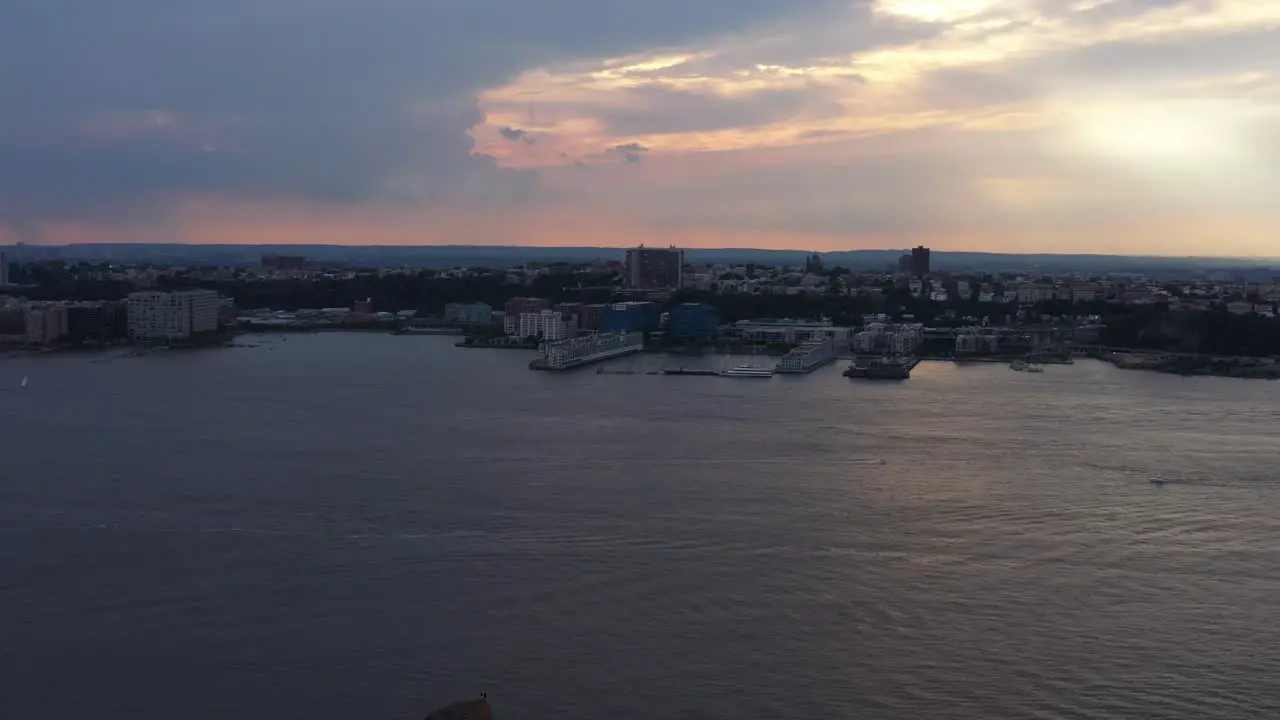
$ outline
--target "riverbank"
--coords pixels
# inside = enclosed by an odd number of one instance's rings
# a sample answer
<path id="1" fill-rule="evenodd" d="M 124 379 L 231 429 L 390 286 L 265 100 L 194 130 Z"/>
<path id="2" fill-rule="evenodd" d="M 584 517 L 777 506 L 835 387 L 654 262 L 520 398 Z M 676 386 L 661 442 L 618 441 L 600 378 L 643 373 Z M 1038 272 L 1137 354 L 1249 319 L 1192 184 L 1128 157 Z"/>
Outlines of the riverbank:
<path id="1" fill-rule="evenodd" d="M 1211 376 L 1247 379 L 1280 379 L 1280 363 L 1270 358 L 1226 357 L 1213 357 L 1182 355 L 1163 355 L 1133 352 L 1098 353 L 1098 358 L 1126 370 L 1146 370 L 1169 374 L 1188 376 Z"/>
<path id="2" fill-rule="evenodd" d="M 1033 364 L 1056 365 L 1069 365 L 1074 364 L 1074 360 L 1069 357 L 1051 356 L 1053 357 L 1035 356 L 1028 357 L 1024 353 L 1014 355 L 984 356 L 937 356 L 923 355 L 918 358 L 924 360 L 943 362 L 953 362 L 957 364 L 1004 364 L 1019 360 Z"/>

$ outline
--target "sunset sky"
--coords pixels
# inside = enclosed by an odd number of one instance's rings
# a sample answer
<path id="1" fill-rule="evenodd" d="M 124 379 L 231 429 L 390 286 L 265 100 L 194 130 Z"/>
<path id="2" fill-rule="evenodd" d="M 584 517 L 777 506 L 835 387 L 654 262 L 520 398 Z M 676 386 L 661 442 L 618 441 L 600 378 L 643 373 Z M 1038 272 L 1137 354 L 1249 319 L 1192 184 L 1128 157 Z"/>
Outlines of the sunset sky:
<path id="1" fill-rule="evenodd" d="M 1280 0 L 218 0 L 12 0 L 0 4 L 0 243 L 113 242 L 614 245 L 673 243 L 689 247 L 760 247 L 829 250 L 926 246 L 956 250 L 1280 257 Z"/>

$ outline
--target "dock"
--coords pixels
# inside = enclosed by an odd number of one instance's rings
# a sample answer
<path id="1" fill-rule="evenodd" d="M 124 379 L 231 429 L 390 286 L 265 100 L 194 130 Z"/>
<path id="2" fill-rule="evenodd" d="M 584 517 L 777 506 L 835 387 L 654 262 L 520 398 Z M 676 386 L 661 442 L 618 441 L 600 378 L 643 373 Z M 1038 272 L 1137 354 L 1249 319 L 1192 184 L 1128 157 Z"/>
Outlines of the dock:
<path id="1" fill-rule="evenodd" d="M 619 333 L 594 335 L 543 343 L 541 347 L 541 355 L 529 364 L 530 369 L 538 370 L 563 371 L 635 353 L 643 349 L 644 340 L 642 333 Z"/>
<path id="2" fill-rule="evenodd" d="M 842 374 L 846 377 L 853 378 L 889 380 L 904 380 L 909 379 L 911 371 L 919 364 L 919 359 L 912 357 L 903 358 L 880 356 L 875 356 L 864 360 L 855 359 L 848 369 Z"/>
<path id="3" fill-rule="evenodd" d="M 715 369 L 702 368 L 665 368 L 661 371 L 663 375 L 677 375 L 700 376 L 714 376 L 719 374 Z"/>
<path id="4" fill-rule="evenodd" d="M 778 374 L 804 374 L 835 361 L 839 353 L 835 341 L 831 339 L 809 341 L 790 351 L 778 363 L 775 369 Z"/>

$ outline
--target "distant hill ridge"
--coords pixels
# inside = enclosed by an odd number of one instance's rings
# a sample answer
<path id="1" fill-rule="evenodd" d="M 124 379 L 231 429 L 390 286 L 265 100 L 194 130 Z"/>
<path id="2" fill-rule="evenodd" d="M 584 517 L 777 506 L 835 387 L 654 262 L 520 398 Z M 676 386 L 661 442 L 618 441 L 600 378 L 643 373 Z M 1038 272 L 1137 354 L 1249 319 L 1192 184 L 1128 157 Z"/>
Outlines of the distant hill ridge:
<path id="1" fill-rule="evenodd" d="M 606 247 L 457 246 L 392 246 L 180 244 L 115 244 L 27 245 L 3 247 L 11 262 L 52 259 L 186 265 L 207 264 L 249 267 L 258 265 L 263 254 L 301 255 L 315 263 L 361 267 L 411 266 L 424 268 L 519 265 L 528 262 L 583 262 L 595 260 L 623 260 L 626 248 Z M 937 270 L 1042 271 L 1085 271 L 1142 272 L 1148 270 L 1188 270 L 1260 268 L 1280 267 L 1280 259 L 1131 256 L 1080 254 L 1014 254 L 934 251 L 931 264 Z M 812 251 L 741 248 L 685 249 L 686 261 L 696 263 L 791 265 L 801 266 Z M 872 270 L 895 268 L 902 249 L 818 252 L 825 266 Z"/>

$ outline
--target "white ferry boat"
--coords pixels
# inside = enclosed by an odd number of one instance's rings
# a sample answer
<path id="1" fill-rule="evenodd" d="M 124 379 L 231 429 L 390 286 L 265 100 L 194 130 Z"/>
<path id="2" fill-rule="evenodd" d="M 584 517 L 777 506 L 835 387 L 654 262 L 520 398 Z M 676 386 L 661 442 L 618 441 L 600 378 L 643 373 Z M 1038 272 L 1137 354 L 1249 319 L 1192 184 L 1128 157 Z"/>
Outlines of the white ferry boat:
<path id="1" fill-rule="evenodd" d="M 771 368 L 742 364 L 729 369 L 724 370 L 718 373 L 721 377 L 752 378 L 770 378 L 774 375 L 775 371 Z"/>

